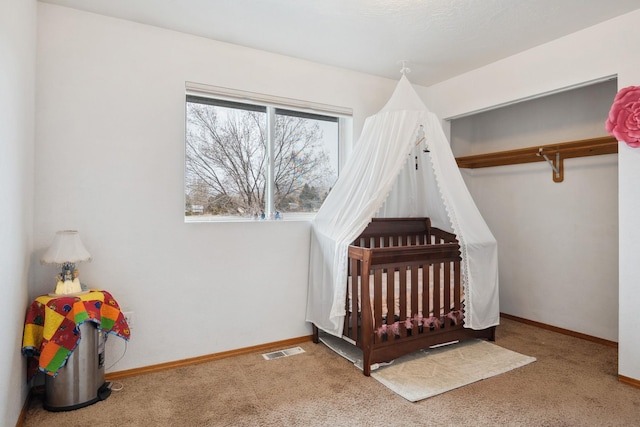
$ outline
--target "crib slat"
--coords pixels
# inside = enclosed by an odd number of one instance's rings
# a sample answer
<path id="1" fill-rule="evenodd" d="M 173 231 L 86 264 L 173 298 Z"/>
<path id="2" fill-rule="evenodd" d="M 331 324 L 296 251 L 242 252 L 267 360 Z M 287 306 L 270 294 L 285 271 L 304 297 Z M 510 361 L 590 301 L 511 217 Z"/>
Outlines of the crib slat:
<path id="1" fill-rule="evenodd" d="M 414 282 L 413 277 L 415 276 L 417 282 L 419 279 L 418 274 L 414 274 L 414 270 L 411 270 L 411 316 L 414 317 L 418 314 L 419 310 L 419 288 L 418 283 Z M 424 287 L 424 283 L 428 283 L 428 275 L 426 282 L 424 278 L 425 270 L 425 266 L 422 266 L 422 273 L 423 277 L 422 282 Z"/>
<path id="2" fill-rule="evenodd" d="M 387 325 L 392 325 L 395 321 L 395 276 L 395 270 L 391 268 L 387 270 L 386 279 L 386 291 L 387 299 L 386 303 L 387 307 L 386 320 Z M 393 333 L 389 332 L 388 335 L 389 338 L 393 337 Z"/>
<path id="3" fill-rule="evenodd" d="M 407 285 L 406 281 L 407 271 L 407 266 L 402 265 L 399 270 L 399 319 L 402 323 L 407 317 Z M 405 331 L 404 326 L 401 330 Z"/>
<path id="4" fill-rule="evenodd" d="M 419 301 L 418 303 L 419 295 L 419 278 L 420 280 L 419 273 L 420 269 L 418 265 L 411 265 L 410 268 L 411 292 L 411 303 L 412 311 L 411 315 L 412 317 L 418 314 L 419 306 Z M 416 327 L 417 332 L 417 324 Z"/>
<path id="5" fill-rule="evenodd" d="M 440 297 L 441 271 L 440 272 L 441 267 L 440 263 L 433 265 L 433 296 L 432 300 L 433 304 L 433 316 L 437 318 L 441 317 L 441 301 Z"/>
<path id="6" fill-rule="evenodd" d="M 444 270 L 444 299 L 443 297 L 444 302 L 443 313 L 444 315 L 448 314 L 451 310 L 451 273 L 452 263 L 448 262 L 443 264 Z"/>
<path id="7" fill-rule="evenodd" d="M 454 302 L 456 310 L 461 310 L 461 287 L 462 287 L 460 271 L 460 262 L 455 260 L 454 265 Z"/>
<path id="8" fill-rule="evenodd" d="M 374 281 L 373 285 L 374 295 L 374 330 L 379 328 L 382 324 L 382 269 L 374 269 L 374 273 L 373 275 Z"/>
<path id="9" fill-rule="evenodd" d="M 432 293 L 430 283 L 430 277 L 432 270 L 433 265 L 428 264 L 423 265 L 422 296 L 422 314 L 423 318 L 428 318 L 430 314 L 429 315 L 431 297 Z"/>

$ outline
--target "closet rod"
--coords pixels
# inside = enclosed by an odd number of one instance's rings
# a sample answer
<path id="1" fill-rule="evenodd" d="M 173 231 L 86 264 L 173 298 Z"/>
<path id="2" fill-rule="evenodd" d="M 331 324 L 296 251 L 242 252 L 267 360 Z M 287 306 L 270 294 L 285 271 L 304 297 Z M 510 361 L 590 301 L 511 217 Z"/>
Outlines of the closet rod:
<path id="1" fill-rule="evenodd" d="M 543 145 L 533 147 L 497 152 L 455 158 L 460 168 L 481 168 L 544 161 L 548 161 L 554 169 L 554 182 L 561 182 L 563 178 L 563 160 L 569 158 L 592 156 L 596 155 L 613 154 L 618 152 L 618 142 L 613 136 L 601 137 L 567 142 Z"/>
<path id="2" fill-rule="evenodd" d="M 554 181 L 561 182 L 562 178 L 563 160 L 569 158 L 592 156 L 596 155 L 613 154 L 618 152 L 618 141 L 613 137 L 608 136 L 596 138 L 537 146 L 533 147 L 461 157 L 456 158 L 457 163 L 460 168 L 479 168 L 545 161 L 549 161 L 554 169 Z M 554 159 L 552 162 L 546 159 Z"/>

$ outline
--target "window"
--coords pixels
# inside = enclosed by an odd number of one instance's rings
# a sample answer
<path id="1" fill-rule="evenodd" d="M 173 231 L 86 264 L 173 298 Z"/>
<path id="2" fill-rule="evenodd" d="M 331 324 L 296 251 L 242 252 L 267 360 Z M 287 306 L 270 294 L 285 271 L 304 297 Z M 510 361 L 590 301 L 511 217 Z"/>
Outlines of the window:
<path id="1" fill-rule="evenodd" d="M 275 219 L 305 217 L 317 211 L 337 179 L 339 166 L 340 116 L 268 104 L 240 102 L 234 100 L 187 94 L 186 99 L 185 205 L 185 215 L 189 221 L 252 219 Z"/>

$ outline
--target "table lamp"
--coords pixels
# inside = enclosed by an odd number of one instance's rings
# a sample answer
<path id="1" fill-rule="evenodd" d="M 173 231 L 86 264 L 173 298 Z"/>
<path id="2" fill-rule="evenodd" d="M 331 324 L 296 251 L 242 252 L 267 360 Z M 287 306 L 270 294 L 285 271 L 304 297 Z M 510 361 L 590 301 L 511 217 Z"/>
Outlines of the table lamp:
<path id="1" fill-rule="evenodd" d="M 44 264 L 55 264 L 62 267 L 61 273 L 57 276 L 57 280 L 55 292 L 56 295 L 72 294 L 82 292 L 81 285 L 79 279 L 79 272 L 74 265 L 79 262 L 91 260 L 91 255 L 84 246 L 80 238 L 78 230 L 63 230 L 57 232 L 51 245 L 39 261 Z"/>

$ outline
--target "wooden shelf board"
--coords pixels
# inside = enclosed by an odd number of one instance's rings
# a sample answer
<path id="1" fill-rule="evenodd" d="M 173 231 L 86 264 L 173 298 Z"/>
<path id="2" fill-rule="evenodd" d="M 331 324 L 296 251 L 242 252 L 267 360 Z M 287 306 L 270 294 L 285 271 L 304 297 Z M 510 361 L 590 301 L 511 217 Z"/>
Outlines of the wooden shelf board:
<path id="1" fill-rule="evenodd" d="M 602 137 L 561 143 L 543 145 L 534 147 L 468 156 L 455 158 L 460 168 L 479 168 L 488 167 L 545 161 L 544 157 L 538 154 L 541 152 L 550 158 L 555 157 L 556 153 L 560 153 L 561 159 L 573 158 L 609 154 L 613 154 L 618 152 L 618 142 L 613 136 Z"/>

